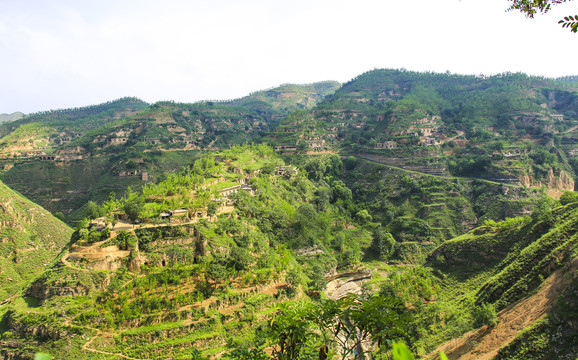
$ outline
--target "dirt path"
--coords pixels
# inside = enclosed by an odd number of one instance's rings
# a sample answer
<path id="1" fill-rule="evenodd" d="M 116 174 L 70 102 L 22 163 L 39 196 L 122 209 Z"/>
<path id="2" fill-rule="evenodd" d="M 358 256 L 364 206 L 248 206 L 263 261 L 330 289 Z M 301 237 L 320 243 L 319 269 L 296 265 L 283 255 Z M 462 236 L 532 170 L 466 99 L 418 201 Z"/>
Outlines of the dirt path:
<path id="1" fill-rule="evenodd" d="M 97 334 L 93 336 L 82 346 L 82 350 L 101 354 L 106 355 L 118 357 L 126 359 L 135 360 L 140 360 L 136 358 L 129 357 L 120 353 L 114 353 L 98 350 L 90 347 L 93 341 L 97 339 L 98 337 L 102 335 L 106 335 L 111 338 L 113 337 L 113 334 L 108 333 L 104 334 L 98 329 L 94 328 L 89 328 L 98 332 L 97 333 Z"/>
<path id="2" fill-rule="evenodd" d="M 137 228 L 152 228 L 168 226 L 177 226 L 194 224 L 199 222 L 200 218 L 195 218 L 188 222 L 169 224 L 153 224 L 147 223 L 138 225 L 138 227 L 126 221 L 118 221 L 117 223 L 111 232 L 109 238 L 102 241 L 90 244 L 86 244 L 81 246 L 74 246 L 69 250 L 67 250 L 61 259 L 61 262 L 66 266 L 81 271 L 90 272 L 91 270 L 75 266 L 68 261 L 69 256 L 73 256 L 96 259 L 105 259 L 109 258 L 112 261 L 118 258 L 124 258 L 130 253 L 129 251 L 119 250 L 116 246 L 111 246 L 109 250 L 101 248 L 100 245 L 117 235 L 122 230 L 126 231 L 129 233 L 134 233 Z M 217 211 L 216 215 L 225 214 L 234 211 L 234 206 L 224 206 Z M 213 222 L 213 218 L 203 217 L 203 218 Z"/>
<path id="3" fill-rule="evenodd" d="M 454 140 L 461 136 L 462 136 L 466 133 L 464 131 L 456 130 L 457 133 L 458 134 L 444 141 L 445 142 L 453 141 Z"/>
<path id="4" fill-rule="evenodd" d="M 497 355 L 499 349 L 512 341 L 524 328 L 529 326 L 550 311 L 554 302 L 562 291 L 572 279 L 571 277 L 564 278 L 564 274 L 573 273 L 578 269 L 578 258 L 575 259 L 562 268 L 553 273 L 541 286 L 536 294 L 521 300 L 501 311 L 498 315 L 499 322 L 494 328 L 483 327 L 467 333 L 459 339 L 454 339 L 442 345 L 425 358 L 430 359 L 436 359 L 439 352 L 443 350 L 450 360 L 482 360 L 491 359 Z"/>
<path id="5" fill-rule="evenodd" d="M 214 143 L 219 139 L 219 136 L 216 136 L 216 138 L 208 144 L 207 148 L 211 148 Z"/>
<path id="6" fill-rule="evenodd" d="M 563 132 L 564 133 L 569 133 L 577 129 L 578 127 L 578 125 L 574 126 Z"/>
<path id="7" fill-rule="evenodd" d="M 66 266 L 75 270 L 86 272 L 90 272 L 92 271 L 84 268 L 77 267 L 73 265 L 68 261 L 67 260 L 70 254 L 71 253 L 67 250 L 61 259 L 61 262 Z"/>

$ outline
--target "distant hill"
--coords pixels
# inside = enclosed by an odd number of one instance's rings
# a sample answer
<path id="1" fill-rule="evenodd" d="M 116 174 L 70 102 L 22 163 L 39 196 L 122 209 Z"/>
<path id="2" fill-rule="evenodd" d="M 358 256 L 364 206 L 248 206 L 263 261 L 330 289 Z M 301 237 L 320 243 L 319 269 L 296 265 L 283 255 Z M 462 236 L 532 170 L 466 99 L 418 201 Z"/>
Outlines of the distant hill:
<path id="1" fill-rule="evenodd" d="M 126 98 L 85 108 L 50 111 L 34 114 L 0 128 L 0 134 L 6 134 L 0 141 L 0 166 L 7 170 L 4 178 L 7 184 L 52 211 L 61 211 L 73 219 L 83 218 L 82 212 L 78 210 L 90 200 L 104 201 L 111 192 L 121 193 L 129 184 L 137 187 L 148 181 L 154 181 L 167 172 L 191 164 L 200 151 L 221 149 L 237 144 L 259 142 L 267 132 L 289 113 L 301 109 L 309 109 L 338 88 L 340 83 L 327 81 L 308 85 L 286 85 L 252 94 L 241 99 L 226 101 L 205 101 L 191 104 L 166 101 L 150 105 L 134 98 Z M 42 178 L 34 175 L 44 173 Z"/>
<path id="2" fill-rule="evenodd" d="M 4 183 L 0 183 L 0 302 L 18 292 L 29 281 L 40 274 L 49 266 L 56 255 L 70 239 L 72 232 L 70 228 L 47 211 L 7 187 Z"/>
<path id="3" fill-rule="evenodd" d="M 0 123 L 10 122 L 13 121 L 18 120 L 23 117 L 25 116 L 25 114 L 20 112 L 14 112 L 16 113 L 8 114 L 0 114 Z"/>
<path id="4" fill-rule="evenodd" d="M 85 134 L 89 130 L 105 126 L 113 122 L 121 120 L 148 107 L 147 103 L 135 98 L 124 98 L 97 105 L 79 108 L 45 111 L 24 116 L 17 120 L 0 125 L 0 159 L 20 157 L 28 152 L 35 152 L 49 154 L 57 147 Z"/>
<path id="5" fill-rule="evenodd" d="M 332 147 L 350 148 L 351 146 L 370 149 L 375 147 L 373 142 L 394 141 L 406 147 L 423 143 L 423 137 L 438 137 L 438 142 L 448 138 L 456 130 L 464 131 L 467 138 L 473 138 L 474 133 L 478 132 L 478 137 L 486 132 L 499 133 L 505 141 L 517 135 L 539 136 L 544 132 L 559 133 L 569 130 L 578 119 L 578 93 L 570 88 L 561 86 L 559 81 L 519 74 L 503 74 L 489 77 L 415 72 L 384 69 L 367 72 L 346 83 L 337 91 L 322 102 L 308 115 L 287 119 L 281 125 L 281 130 L 295 129 L 308 135 L 319 135 L 331 142 L 327 135 L 334 133 L 339 140 Z M 407 137 L 416 136 L 415 144 Z M 542 131 L 537 134 L 538 126 Z"/>
<path id="6" fill-rule="evenodd" d="M 332 94 L 341 87 L 341 84 L 335 81 L 325 81 L 306 85 L 286 84 L 267 90 L 258 91 L 240 99 L 230 101 L 225 103 L 233 105 L 249 106 L 258 111 L 272 114 L 273 119 L 278 120 L 284 115 L 295 110 L 310 109 L 315 106 L 327 96 Z"/>
<path id="7" fill-rule="evenodd" d="M 268 142 L 283 152 L 337 152 L 363 155 L 390 165 L 439 175 L 483 178 L 499 182 L 573 190 L 578 144 L 578 91 L 560 80 L 509 73 L 490 76 L 459 75 L 380 69 L 362 74 L 346 83 L 312 110 L 292 114 L 283 120 L 268 136 Z"/>

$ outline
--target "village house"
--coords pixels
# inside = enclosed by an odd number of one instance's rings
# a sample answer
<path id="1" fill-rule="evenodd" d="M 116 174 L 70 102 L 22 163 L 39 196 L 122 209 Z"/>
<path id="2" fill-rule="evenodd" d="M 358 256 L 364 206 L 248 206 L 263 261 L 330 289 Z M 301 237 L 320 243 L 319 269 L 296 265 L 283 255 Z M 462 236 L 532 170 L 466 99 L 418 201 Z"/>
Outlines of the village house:
<path id="1" fill-rule="evenodd" d="M 321 140 L 321 136 L 304 136 L 304 139 L 308 141 L 310 141 Z"/>
<path id="2" fill-rule="evenodd" d="M 114 133 L 116 137 L 128 137 L 131 133 L 131 129 L 127 128 L 122 128 Z"/>
<path id="3" fill-rule="evenodd" d="M 102 135 L 100 136 L 95 137 L 92 141 L 92 143 L 105 142 L 106 140 L 106 136 Z"/>
<path id="4" fill-rule="evenodd" d="M 562 114 L 552 114 L 550 115 L 554 120 L 563 121 L 564 119 L 564 115 Z"/>
<path id="5" fill-rule="evenodd" d="M 118 175 L 119 177 L 134 176 L 141 176 L 141 180 L 144 181 L 148 181 L 148 172 L 140 169 L 136 169 L 138 170 L 127 170 L 119 171 Z"/>
<path id="6" fill-rule="evenodd" d="M 430 136 L 438 130 L 438 128 L 419 128 L 419 129 L 423 135 L 424 136 Z"/>
<path id="7" fill-rule="evenodd" d="M 42 150 L 22 150 L 18 153 L 22 156 L 34 156 L 45 155 L 45 152 Z"/>
<path id="8" fill-rule="evenodd" d="M 298 172 L 297 168 L 293 166 L 277 166 L 275 170 L 275 174 L 278 175 L 282 176 L 289 177 L 296 175 Z"/>
<path id="9" fill-rule="evenodd" d="M 288 146 L 285 145 L 281 146 L 275 146 L 275 150 L 278 151 L 297 151 L 297 147 L 295 146 Z"/>
<path id="10" fill-rule="evenodd" d="M 383 141 L 385 142 L 377 143 L 375 147 L 377 149 L 393 149 L 397 148 L 397 142 L 393 141 Z"/>
<path id="11" fill-rule="evenodd" d="M 79 154 L 83 152 L 85 148 L 78 146 L 74 147 L 69 147 L 57 150 L 56 153 L 56 154 L 61 155 L 66 155 Z"/>
<path id="12" fill-rule="evenodd" d="M 310 147 L 315 149 L 322 148 L 325 144 L 325 140 L 309 140 L 311 141 L 306 141 L 309 145 Z"/>
<path id="13" fill-rule="evenodd" d="M 245 191 L 252 195 L 254 195 L 254 191 L 252 187 L 250 185 L 242 184 L 238 184 L 240 185 L 236 185 L 219 190 L 219 193 L 222 198 L 227 198 L 231 195 L 236 193 L 239 191 Z"/>
<path id="14" fill-rule="evenodd" d="M 100 217 L 90 221 L 88 225 L 88 229 L 93 228 L 99 231 L 103 231 L 106 229 L 107 225 L 107 221 L 105 217 Z"/>
<path id="15" fill-rule="evenodd" d="M 63 160 L 67 161 L 74 160 L 82 160 L 83 158 L 83 156 L 79 154 L 63 154 L 58 156 L 56 160 Z"/>
<path id="16" fill-rule="evenodd" d="M 159 215 L 162 220 L 169 220 L 169 223 L 179 223 L 188 222 L 191 220 L 189 216 L 189 210 L 185 208 L 181 208 L 181 209 L 174 210 L 170 210 L 167 212 L 163 212 Z M 202 216 L 202 212 L 200 213 L 201 215 L 199 216 Z"/>
<path id="17" fill-rule="evenodd" d="M 425 139 L 425 144 L 428 146 L 432 146 L 437 144 L 437 142 L 435 138 L 433 137 L 429 137 Z"/>
<path id="18" fill-rule="evenodd" d="M 106 140 L 108 143 L 113 144 L 122 144 L 127 142 L 128 138 L 124 137 L 120 138 L 110 138 Z"/>
<path id="19" fill-rule="evenodd" d="M 519 149 L 507 149 L 509 150 L 505 150 L 498 153 L 505 157 L 509 158 L 513 157 L 517 157 L 528 154 L 526 149 L 523 150 Z"/>

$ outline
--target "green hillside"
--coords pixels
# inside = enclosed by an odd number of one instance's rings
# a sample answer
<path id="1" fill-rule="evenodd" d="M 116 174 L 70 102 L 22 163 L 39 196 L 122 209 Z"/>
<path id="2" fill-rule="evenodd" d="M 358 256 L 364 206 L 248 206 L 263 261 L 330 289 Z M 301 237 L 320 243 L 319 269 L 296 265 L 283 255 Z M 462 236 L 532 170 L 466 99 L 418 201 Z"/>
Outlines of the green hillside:
<path id="1" fill-rule="evenodd" d="M 336 152 L 360 155 L 390 165 L 437 175 L 448 175 L 480 178 L 504 183 L 567 190 L 573 190 L 576 159 L 576 126 L 578 122 L 578 91 L 569 83 L 521 74 L 506 73 L 493 76 L 477 76 L 414 72 L 398 70 L 379 69 L 365 73 L 348 82 L 312 110 L 292 113 L 268 136 L 268 142 L 282 152 Z"/>
<path id="2" fill-rule="evenodd" d="M 310 108 L 340 85 L 335 82 L 322 82 L 309 85 L 284 85 L 270 90 L 254 93 L 241 99 L 228 101 L 208 101 L 191 104 L 160 102 L 150 106 L 137 99 L 127 98 L 86 108 L 51 111 L 31 115 L 0 129 L 5 136 L 0 140 L 0 165 L 5 168 L 4 179 L 7 184 L 53 212 L 63 212 L 70 223 L 83 217 L 83 206 L 89 201 L 104 201 L 110 192 L 121 193 L 128 185 L 137 186 L 162 178 L 164 172 L 175 171 L 197 158 L 199 151 L 226 148 L 232 145 L 261 141 L 262 136 L 287 113 L 302 108 Z"/>
<path id="3" fill-rule="evenodd" d="M 323 274 L 335 269 L 355 268 L 360 263 L 363 250 L 371 244 L 371 227 L 357 226 L 340 204 L 330 199 L 319 200 L 320 186 L 308 180 L 305 173 L 283 163 L 270 148 L 260 146 L 237 148 L 201 157 L 190 170 L 171 175 L 163 183 L 146 185 L 141 194 L 128 191 L 125 200 L 111 199 L 98 208 L 97 215 L 104 215 L 94 228 L 84 221 L 73 235 L 76 242 L 29 288 L 25 297 L 6 310 L 2 323 L 17 343 L 32 336 L 39 342 L 37 347 L 4 351 L 19 354 L 41 348 L 70 357 L 98 358 L 104 351 L 139 358 L 149 356 L 187 357 L 195 347 L 207 355 L 219 355 L 245 342 L 260 343 L 255 332 L 266 320 L 273 305 L 296 297 L 300 299 L 318 298 L 326 283 Z M 244 189 L 232 194 L 224 192 L 232 187 L 241 186 L 238 181 L 247 182 Z M 90 347 L 82 339 L 87 337 L 99 336 Z M 82 345 L 100 350 L 93 353 L 81 350 Z M 125 216 L 141 221 L 135 226 L 125 220 Z M 51 339 L 34 336 L 35 331 L 48 334 Z M 173 215 L 168 221 L 161 218 L 172 211 Z M 76 335 L 62 337 L 63 333 Z"/>
<path id="4" fill-rule="evenodd" d="M 0 183 L 0 289 L 0 302 L 18 293 L 27 283 L 40 274 L 51 265 L 54 258 L 69 240 L 72 230 L 61 221 L 57 219 L 44 209 L 11 190 L 4 184 Z"/>
<path id="5" fill-rule="evenodd" d="M 391 347 L 384 339 L 403 339 L 415 354 L 427 355 L 445 342 L 482 326 L 478 341 L 484 342 L 483 326 L 510 326 L 500 310 L 505 309 L 551 283 L 550 274 L 565 291 L 542 307 L 546 317 L 532 317 L 528 330 L 516 329 L 506 352 L 524 358 L 531 340 L 539 337 L 565 356 L 575 354 L 576 329 L 570 325 L 558 336 L 559 324 L 575 322 L 571 287 L 560 285 L 572 278 L 558 276 L 578 254 L 575 232 L 578 210 L 574 194 L 567 192 L 559 204 L 543 199 L 535 205 L 514 188 L 509 188 L 510 196 L 483 211 L 485 200 L 480 197 L 504 186 L 487 183 L 446 183 L 431 176 L 413 178 L 400 169 L 386 172 L 382 165 L 342 162 L 338 156 L 310 159 L 298 167 L 287 165 L 272 149 L 262 145 L 239 147 L 204 155 L 191 166 L 157 184 L 148 184 L 139 192 L 128 190 L 123 199 L 112 198 L 92 209 L 93 220 L 79 223 L 71 244 L 27 290 L 26 294 L 1 310 L 2 355 L 26 357 L 39 350 L 70 358 L 128 357 L 133 358 L 190 358 L 192 353 L 202 357 L 241 359 L 243 350 L 264 359 L 272 352 L 278 356 L 316 356 L 322 343 L 332 355 L 354 348 L 356 340 L 341 342 L 339 334 L 352 326 L 374 335 L 364 351 L 385 354 Z M 430 233 L 406 230 L 394 221 L 387 222 L 368 197 L 371 190 L 392 209 L 406 208 L 401 218 L 433 225 L 437 217 L 415 205 L 426 207 L 443 194 L 455 193 L 453 203 L 443 199 L 447 215 L 454 216 L 477 216 L 487 219 L 480 227 L 446 242 L 444 237 L 465 229 L 449 226 L 444 232 L 433 226 Z M 353 193 L 346 184 L 359 173 L 373 173 L 399 192 L 384 187 L 381 194 L 370 187 L 377 179 L 357 184 Z M 536 206 L 533 214 L 495 222 L 491 217 L 526 206 Z M 287 343 L 285 335 L 303 330 L 297 342 Z M 477 343 L 465 341 L 460 350 L 474 351 Z M 472 206 L 460 198 L 473 197 Z"/>
<path id="6" fill-rule="evenodd" d="M 359 358 L 390 359 L 402 340 L 417 358 L 438 359 L 442 350 L 452 359 L 574 359 L 578 357 L 576 298 L 578 271 L 578 198 L 573 191 L 578 162 L 578 96 L 574 78 L 550 79 L 509 73 L 486 77 L 374 69 L 341 86 L 335 82 L 281 86 L 232 101 L 209 101 L 192 104 L 160 102 L 85 131 L 61 144 L 50 142 L 56 121 L 22 123 L 1 139 L 7 148 L 34 147 L 46 153 L 5 158 L 4 181 L 54 211 L 62 211 L 77 225 L 67 246 L 56 255 L 57 247 L 39 271 L 30 272 L 25 292 L 0 306 L 0 359 L 31 359 L 40 351 L 70 359 L 157 359 L 342 359 Z M 40 227 L 35 211 L 8 208 L 4 213 Z M 13 264 L 26 263 L 25 270 L 36 269 L 22 253 L 33 252 L 25 247 L 7 256 Z M 42 235 L 23 239 L 32 249 Z M 53 224 L 41 234 L 53 234 L 57 224 Z"/>
<path id="7" fill-rule="evenodd" d="M 445 288 L 436 307 L 445 314 L 441 322 L 446 326 L 435 326 L 431 335 L 424 336 L 424 341 L 444 336 L 448 339 L 456 337 L 451 322 L 463 327 L 462 332 L 469 330 L 458 322 L 464 322 L 464 318 L 456 313 L 471 313 L 474 326 L 477 315 L 481 317 L 477 326 L 490 324 L 482 321 L 484 312 L 489 307 L 499 311 L 497 321 L 512 321 L 506 317 L 508 310 L 524 304 L 520 301 L 544 294 L 544 300 L 537 304 L 535 319 L 523 329 L 519 328 L 516 338 L 510 343 L 498 344 L 499 354 L 495 359 L 527 359 L 574 358 L 578 354 L 577 341 L 578 333 L 575 297 L 578 274 L 576 267 L 578 252 L 576 229 L 578 218 L 578 203 L 573 202 L 551 209 L 545 208 L 529 217 L 512 219 L 499 223 L 488 221 L 485 226 L 445 243 L 429 255 L 429 264 L 444 278 Z M 462 345 L 462 350 L 470 351 L 477 346 L 474 342 Z M 549 279 L 550 275 L 557 278 L 553 282 Z M 535 309 L 522 310 L 529 313 Z"/>
<path id="8" fill-rule="evenodd" d="M 345 160 L 344 182 L 352 190 L 352 197 L 361 209 L 366 209 L 372 216 L 374 221 L 390 227 L 397 240 L 434 242 L 439 243 L 462 234 L 482 224 L 487 220 L 501 221 L 506 218 L 531 214 L 535 206 L 545 195 L 543 189 L 534 189 L 521 186 L 500 184 L 487 181 L 435 176 L 418 172 L 407 171 L 354 157 Z"/>

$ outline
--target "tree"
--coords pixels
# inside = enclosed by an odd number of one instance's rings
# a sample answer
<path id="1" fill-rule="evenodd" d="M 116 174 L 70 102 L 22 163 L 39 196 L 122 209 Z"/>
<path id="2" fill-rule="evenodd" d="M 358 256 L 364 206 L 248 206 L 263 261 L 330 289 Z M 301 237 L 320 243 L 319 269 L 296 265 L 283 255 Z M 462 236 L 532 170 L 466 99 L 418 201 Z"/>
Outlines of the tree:
<path id="1" fill-rule="evenodd" d="M 361 296 L 351 294 L 339 300 L 323 300 L 318 304 L 299 302 L 286 302 L 279 307 L 270 323 L 269 339 L 276 343 L 273 352 L 273 359 L 284 359 L 315 358 L 324 359 L 331 358 L 330 352 L 337 350 L 342 359 L 350 359 L 354 353 L 356 358 L 365 358 L 362 345 L 373 345 L 383 352 L 391 351 L 393 342 L 407 336 L 407 331 L 410 318 L 404 305 L 394 297 L 374 295 Z"/>
<path id="2" fill-rule="evenodd" d="M 372 217 L 368 212 L 366 209 L 360 210 L 362 211 L 357 212 L 356 217 L 360 224 L 364 225 L 365 224 L 372 221 Z"/>
<path id="3" fill-rule="evenodd" d="M 302 203 L 297 209 L 294 215 L 295 217 L 295 226 L 297 231 L 302 234 L 309 233 L 316 228 L 315 223 L 317 216 L 317 212 L 313 206 L 309 203 Z"/>
<path id="4" fill-rule="evenodd" d="M 316 337 L 311 321 L 308 315 L 314 311 L 313 303 L 297 302 L 287 302 L 280 305 L 274 317 L 270 322 L 270 327 L 269 338 L 278 344 L 273 348 L 273 358 L 280 360 L 299 359 L 306 350 L 307 340 L 311 337 Z"/>
<path id="5" fill-rule="evenodd" d="M 250 265 L 256 260 L 251 255 L 248 249 L 239 247 L 233 247 L 230 252 L 231 263 L 234 268 L 239 271 L 248 269 Z"/>
<path id="6" fill-rule="evenodd" d="M 313 265 L 310 271 L 309 277 L 311 281 L 309 282 L 309 286 L 315 290 L 318 291 L 322 291 L 326 289 L 327 283 L 324 276 L 325 271 L 323 269 L 321 265 L 317 264 L 316 264 L 314 265 Z"/>
<path id="7" fill-rule="evenodd" d="M 319 185 L 315 193 L 316 197 L 314 200 L 314 202 L 316 206 L 317 211 L 321 212 L 325 211 L 327 207 L 330 202 L 332 194 L 331 193 L 331 188 L 324 183 Z"/>
<path id="8" fill-rule="evenodd" d="M 534 18 L 534 15 L 538 13 L 544 14 L 551 10 L 552 7 L 573 0 L 508 0 L 512 3 L 507 11 L 517 10 L 525 14 L 529 18 Z M 569 28 L 571 32 L 578 33 L 578 15 L 570 16 L 565 17 L 558 22 L 562 27 Z"/>
<path id="9" fill-rule="evenodd" d="M 339 180 L 332 182 L 332 188 L 331 186 L 333 202 L 335 202 L 340 199 L 346 202 L 352 200 L 352 191 L 347 187 L 343 181 Z"/>
<path id="10" fill-rule="evenodd" d="M 211 201 L 207 206 L 207 215 L 210 217 L 214 216 L 216 213 L 218 209 L 218 204 L 213 201 Z"/>
<path id="11" fill-rule="evenodd" d="M 95 219 L 103 215 L 105 215 L 104 214 L 102 210 L 98 205 L 97 203 L 93 201 L 89 201 L 86 206 L 85 215 L 87 218 L 91 219 Z"/>
<path id="12" fill-rule="evenodd" d="M 214 262 L 209 263 L 208 268 L 207 266 L 206 276 L 214 283 L 216 288 L 216 283 L 225 280 L 227 276 L 227 271 L 225 266 L 217 262 L 212 261 Z"/>
<path id="13" fill-rule="evenodd" d="M 326 165 L 322 159 L 318 157 L 312 157 L 305 165 L 305 169 L 308 173 L 308 177 L 312 180 L 317 181 L 321 180 L 327 169 Z"/>
<path id="14" fill-rule="evenodd" d="M 374 232 L 372 238 L 372 249 L 378 254 L 380 259 L 387 260 L 393 253 L 395 245 L 395 240 L 392 235 L 383 228 L 384 227 L 378 226 Z"/>
<path id="15" fill-rule="evenodd" d="M 353 170 L 356 167 L 357 163 L 357 159 L 353 156 L 349 156 L 343 163 L 345 167 L 345 169 L 349 170 Z"/>
<path id="16" fill-rule="evenodd" d="M 65 215 L 61 212 L 57 212 L 53 214 L 54 216 L 55 217 L 60 220 L 64 222 L 65 220 Z"/>
<path id="17" fill-rule="evenodd" d="M 326 164 L 327 168 L 327 172 L 329 175 L 339 177 L 343 171 L 343 163 L 340 157 L 336 154 L 333 154 L 327 159 Z"/>
<path id="18" fill-rule="evenodd" d="M 128 217 L 132 221 L 137 220 L 140 216 L 142 209 L 144 205 L 144 200 L 139 194 L 135 192 L 129 187 L 126 192 L 126 199 L 124 203 L 123 209 Z"/>
<path id="19" fill-rule="evenodd" d="M 390 350 L 391 342 L 406 337 L 408 325 L 410 319 L 405 307 L 399 300 L 393 297 L 376 295 L 360 296 L 352 293 L 345 297 L 338 300 L 328 300 L 322 301 L 318 308 L 311 315 L 314 324 L 321 330 L 324 337 L 324 343 L 336 346 L 341 355 L 342 359 L 348 359 L 353 354 L 357 354 L 355 358 L 364 358 L 363 344 L 367 345 L 371 343 L 384 351 Z"/>

